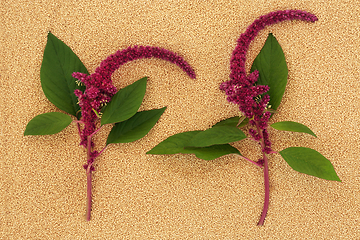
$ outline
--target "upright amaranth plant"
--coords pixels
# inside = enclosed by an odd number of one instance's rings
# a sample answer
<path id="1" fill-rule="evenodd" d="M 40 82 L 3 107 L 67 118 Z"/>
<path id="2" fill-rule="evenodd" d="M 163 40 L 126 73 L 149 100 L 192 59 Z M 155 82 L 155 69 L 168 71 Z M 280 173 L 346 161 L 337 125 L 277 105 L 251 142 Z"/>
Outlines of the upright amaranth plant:
<path id="1" fill-rule="evenodd" d="M 226 93 L 228 102 L 237 104 L 241 113 L 241 117 L 235 117 L 224 120 L 216 124 L 211 128 L 204 131 L 193 131 L 176 134 L 168 138 L 150 150 L 147 154 L 160 154 L 193 153 L 199 158 L 206 160 L 211 160 L 227 154 L 235 154 L 263 169 L 264 173 L 265 196 L 263 210 L 258 225 L 263 225 L 269 207 L 269 173 L 268 162 L 270 154 L 279 153 L 294 170 L 328 180 L 340 181 L 330 161 L 313 149 L 301 147 L 291 147 L 278 152 L 272 149 L 268 131 L 268 121 L 279 105 L 285 90 L 288 72 L 283 51 L 273 35 L 269 34 L 264 46 L 254 61 L 250 73 L 247 77 L 245 68 L 246 54 L 250 43 L 260 31 L 266 26 L 286 20 L 300 20 L 314 22 L 318 20 L 316 16 L 305 11 L 293 10 L 286 10 L 269 13 L 255 20 L 240 37 L 231 58 L 230 65 L 231 72 L 229 81 L 222 83 L 219 88 Z M 252 160 L 241 155 L 239 150 L 228 144 L 245 139 L 252 139 L 260 144 L 263 158 L 256 160 Z M 280 130 L 307 133 L 317 137 L 309 128 L 299 123 L 286 121 L 272 124 L 271 127 Z M 250 137 L 246 136 L 239 128 L 248 124 L 250 125 L 249 133 Z"/>
<path id="2" fill-rule="evenodd" d="M 118 91 L 112 82 L 111 75 L 122 65 L 130 61 L 142 58 L 159 58 L 172 62 L 184 70 L 191 78 L 195 78 L 195 73 L 188 63 L 181 57 L 172 52 L 162 48 L 147 46 L 133 46 L 111 55 L 101 63 L 94 73 L 90 75 L 80 60 L 67 45 L 49 32 L 40 73 L 41 83 L 45 95 L 55 106 L 73 116 L 74 120 L 69 115 L 58 112 L 52 112 L 39 115 L 35 117 L 27 124 L 24 135 L 46 135 L 58 133 L 68 126 L 72 122 L 76 122 L 80 138 L 80 145 L 85 147 L 87 154 L 87 162 L 84 166 L 87 176 L 87 210 L 86 219 L 90 221 L 92 198 L 92 173 L 94 169 L 94 161 L 106 148 L 109 144 L 131 142 L 142 138 L 152 129 L 166 108 L 137 112 L 143 100 L 146 89 L 147 76 Z M 100 151 L 94 150 L 95 146 L 92 137 L 106 124 L 112 124 L 113 126 L 108 136 L 105 147 Z"/>

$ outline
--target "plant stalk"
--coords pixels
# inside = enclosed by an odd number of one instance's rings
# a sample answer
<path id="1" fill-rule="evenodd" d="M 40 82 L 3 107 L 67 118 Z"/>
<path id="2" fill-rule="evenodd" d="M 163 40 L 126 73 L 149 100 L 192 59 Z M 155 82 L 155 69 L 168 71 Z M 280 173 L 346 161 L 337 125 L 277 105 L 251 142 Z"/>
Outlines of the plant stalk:
<path id="1" fill-rule="evenodd" d="M 268 210 L 269 204 L 269 176 L 268 159 L 266 154 L 264 153 L 263 152 L 264 164 L 264 180 L 265 194 L 263 210 L 259 221 L 258 224 L 258 226 L 262 226 L 264 223 L 266 215 Z"/>
<path id="2" fill-rule="evenodd" d="M 259 221 L 258 224 L 258 226 L 262 226 L 264 223 L 267 213 L 269 205 L 269 197 L 270 193 L 269 186 L 269 175 L 268 160 L 267 156 L 265 152 L 263 152 L 264 168 L 264 185 L 265 193 L 263 210 Z M 264 139 L 262 131 L 259 126 L 258 122 L 256 122 L 256 124 L 257 130 L 261 137 L 261 142 L 260 140 L 261 148 L 264 149 L 265 147 Z"/>
<path id="3" fill-rule="evenodd" d="M 89 221 L 90 221 L 91 216 L 92 198 L 92 175 L 91 177 L 92 172 L 91 169 L 93 164 L 88 162 L 88 166 L 86 171 L 87 177 L 87 203 L 86 220 Z M 89 160 L 91 156 L 91 135 L 89 135 L 87 139 L 87 159 Z"/>
<path id="4" fill-rule="evenodd" d="M 95 131 L 87 137 L 87 158 L 88 166 L 86 170 L 87 178 L 87 201 L 86 220 L 89 221 L 90 221 L 91 216 L 92 198 L 92 167 L 93 161 L 90 162 L 89 160 L 91 159 L 91 142 L 92 136 L 98 132 L 101 128 L 101 127 Z M 106 148 L 106 146 L 105 146 L 98 155 L 100 155 Z"/>
<path id="5" fill-rule="evenodd" d="M 90 221 L 91 215 L 92 197 L 92 178 L 91 171 L 92 170 L 88 169 L 87 174 L 87 203 L 86 220 L 89 221 Z M 92 166 L 88 167 L 91 168 L 91 167 Z"/>

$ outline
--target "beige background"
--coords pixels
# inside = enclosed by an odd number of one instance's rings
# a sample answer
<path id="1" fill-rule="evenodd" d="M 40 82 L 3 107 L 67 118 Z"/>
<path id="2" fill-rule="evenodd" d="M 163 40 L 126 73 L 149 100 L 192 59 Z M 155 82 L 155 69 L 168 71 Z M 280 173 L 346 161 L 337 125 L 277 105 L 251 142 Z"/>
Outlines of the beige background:
<path id="1" fill-rule="evenodd" d="M 2 0 L 0 4 L 0 46 L 1 112 L 0 219 L 1 239 L 291 239 L 359 239 L 360 209 L 359 113 L 360 67 L 360 2 L 356 0 L 329 0 L 307 1 L 286 0 L 158 1 L 89 1 Z M 264 227 L 256 227 L 263 205 L 263 175 L 260 169 L 236 157 L 224 157 L 211 161 L 200 160 L 191 155 L 150 156 L 144 153 L 172 134 L 192 130 L 203 130 L 221 120 L 238 114 L 237 107 L 226 102 L 224 93 L 219 90 L 219 84 L 229 77 L 229 61 L 237 39 L 256 18 L 273 10 L 300 9 L 316 14 L 320 20 L 316 24 L 297 21 L 286 22 L 269 27 L 262 31 L 249 48 L 247 69 L 263 45 L 269 32 L 273 33 L 283 48 L 289 69 L 288 85 L 278 114 L 272 118 L 272 122 L 287 120 L 300 122 L 310 127 L 318 137 L 296 133 L 270 131 L 274 149 L 278 151 L 290 146 L 310 147 L 319 151 L 332 162 L 343 183 L 327 181 L 293 171 L 280 156 L 272 155 L 270 159 L 270 207 Z M 86 175 L 82 166 L 86 161 L 85 151 L 79 144 L 75 123 L 59 134 L 48 136 L 22 136 L 28 121 L 39 114 L 58 110 L 46 98 L 41 88 L 39 73 L 48 30 L 73 49 L 91 73 L 109 55 L 131 45 L 149 45 L 167 48 L 183 56 L 195 69 L 198 79 L 192 80 L 178 67 L 165 61 L 154 59 L 140 60 L 123 65 L 112 78 L 116 86 L 121 88 L 145 76 L 149 76 L 147 92 L 141 109 L 168 107 L 159 122 L 147 136 L 133 143 L 112 145 L 96 161 L 93 185 L 93 200 L 92 221 L 85 222 L 86 192 Z M 236 144 L 243 154 L 255 160 L 259 157 L 259 147 L 252 142 L 246 141 Z M 109 129 L 98 134 L 95 140 L 97 148 L 103 148 Z"/>

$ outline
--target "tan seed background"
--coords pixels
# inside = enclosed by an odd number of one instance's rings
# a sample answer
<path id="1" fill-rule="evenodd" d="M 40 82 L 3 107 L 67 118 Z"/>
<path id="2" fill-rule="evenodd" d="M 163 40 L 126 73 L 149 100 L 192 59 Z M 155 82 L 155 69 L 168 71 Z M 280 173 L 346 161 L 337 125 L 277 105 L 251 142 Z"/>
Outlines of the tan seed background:
<path id="1" fill-rule="evenodd" d="M 2 0 L 0 4 L 0 68 L 1 92 L 0 239 L 299 239 L 359 239 L 360 209 L 359 113 L 360 69 L 360 2 L 356 0 L 329 0 L 307 1 L 285 0 L 224 0 L 220 1 L 178 0 L 166 1 L 152 0 L 122 1 L 98 0 L 78 1 Z M 229 75 L 229 61 L 237 39 L 256 18 L 273 10 L 302 9 L 316 14 L 320 20 L 314 24 L 297 21 L 281 23 L 264 29 L 251 45 L 248 56 L 248 68 L 263 45 L 269 32 L 273 33 L 283 48 L 289 68 L 288 84 L 279 112 L 271 121 L 293 120 L 308 125 L 319 138 L 304 134 L 270 131 L 274 149 L 278 151 L 290 146 L 310 147 L 319 151 L 332 162 L 343 183 L 326 181 L 295 172 L 278 156 L 272 156 L 270 162 L 270 207 L 264 227 L 256 227 L 263 205 L 263 175 L 261 170 L 236 157 L 223 157 L 209 162 L 197 159 L 192 155 L 151 156 L 144 153 L 172 134 L 192 130 L 204 130 L 218 121 L 237 114 L 236 106 L 226 103 L 224 93 L 217 88 Z M 112 78 L 116 86 L 121 88 L 145 76 L 149 76 L 147 92 L 141 109 L 168 107 L 159 122 L 147 136 L 133 143 L 111 145 L 96 162 L 93 185 L 93 209 L 91 222 L 85 222 L 86 190 L 86 176 L 82 166 L 86 161 L 85 150 L 78 146 L 79 140 L 74 123 L 61 133 L 50 136 L 22 136 L 28 121 L 39 114 L 57 110 L 46 98 L 41 89 L 39 73 L 48 30 L 69 45 L 92 74 L 102 60 L 119 49 L 137 44 L 163 47 L 180 54 L 194 67 L 198 79 L 192 80 L 175 65 L 156 59 L 140 60 L 123 65 Z M 256 160 L 259 156 L 258 146 L 249 140 L 236 145 L 246 155 Z M 109 129 L 105 129 L 96 138 L 96 146 L 102 149 Z"/>

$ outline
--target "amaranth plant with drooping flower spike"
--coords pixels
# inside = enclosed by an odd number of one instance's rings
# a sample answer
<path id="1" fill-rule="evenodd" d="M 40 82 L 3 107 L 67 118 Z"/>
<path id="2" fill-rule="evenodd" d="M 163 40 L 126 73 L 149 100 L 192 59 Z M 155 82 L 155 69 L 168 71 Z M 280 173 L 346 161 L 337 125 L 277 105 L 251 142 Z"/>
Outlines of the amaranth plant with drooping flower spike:
<path id="1" fill-rule="evenodd" d="M 278 152 L 272 150 L 268 132 L 268 121 L 281 102 L 287 81 L 287 68 L 285 58 L 281 48 L 273 35 L 269 34 L 267 41 L 252 65 L 251 72 L 247 77 L 245 68 L 246 54 L 250 43 L 260 31 L 266 26 L 286 20 L 300 20 L 314 22 L 318 20 L 316 16 L 305 11 L 293 10 L 287 10 L 268 13 L 255 20 L 240 37 L 231 58 L 230 65 L 231 72 L 230 80 L 221 84 L 220 89 L 226 92 L 228 101 L 238 105 L 242 116 L 230 118 L 219 122 L 209 129 L 202 131 L 193 131 L 176 134 L 166 139 L 147 153 L 150 154 L 194 153 L 199 159 L 210 160 L 229 154 L 235 154 L 259 167 L 263 168 L 264 172 L 265 197 L 263 210 L 258 225 L 263 225 L 269 207 L 269 179 L 268 154 L 279 153 L 294 170 L 328 180 L 340 181 L 330 161 L 313 149 L 301 147 L 291 147 Z M 260 144 L 263 158 L 255 161 L 241 155 L 239 150 L 228 144 L 245 139 L 254 140 Z M 308 127 L 299 123 L 286 121 L 272 124 L 271 127 L 280 130 L 306 133 L 317 137 Z M 249 124 L 253 127 L 248 130 L 251 137 L 247 137 L 239 128 Z"/>
<path id="2" fill-rule="evenodd" d="M 111 143 L 125 143 L 135 141 L 145 136 L 156 123 L 166 108 L 137 112 L 145 94 L 147 77 L 143 78 L 118 91 L 112 82 L 111 75 L 122 65 L 130 61 L 143 58 L 157 58 L 169 61 L 177 65 L 185 71 L 191 78 L 195 78 L 195 73 L 188 63 L 181 57 L 171 51 L 157 47 L 145 46 L 135 46 L 119 51 L 105 59 L 91 76 L 80 60 L 67 45 L 49 32 L 40 73 L 42 88 L 47 98 L 60 109 L 78 118 L 74 121 L 69 115 L 58 112 L 52 112 L 39 115 L 33 118 L 26 127 L 24 135 L 46 135 L 58 133 L 68 126 L 72 122 L 76 122 L 80 138 L 80 144 L 87 149 L 87 162 L 84 166 L 87 176 L 87 208 L 86 219 L 90 221 L 92 200 L 92 174 L 94 161 L 106 148 Z M 101 151 L 93 150 L 94 146 L 92 138 L 105 124 L 114 124 L 108 136 L 105 147 Z"/>
<path id="3" fill-rule="evenodd" d="M 80 132 L 81 141 L 80 145 L 82 145 L 88 150 L 87 163 L 84 167 L 86 169 L 88 178 L 87 182 L 88 184 L 88 214 L 90 214 L 91 203 L 91 173 L 94 169 L 93 164 L 95 158 L 104 151 L 107 145 L 105 147 L 101 152 L 91 150 L 94 144 L 92 141 L 92 137 L 100 128 L 96 130 L 96 121 L 100 119 L 99 113 L 102 107 L 108 103 L 117 90 L 112 84 L 111 76 L 119 67 L 127 62 L 143 58 L 149 58 L 154 57 L 169 61 L 181 67 L 191 78 L 195 78 L 195 74 L 190 65 L 179 56 L 172 52 L 162 48 L 147 46 L 134 46 L 117 52 L 105 59 L 95 71 L 95 73 L 88 75 L 79 72 L 75 72 L 71 75 L 85 85 L 86 89 L 84 93 L 77 89 L 75 90 L 75 94 L 79 99 L 79 105 L 81 108 L 82 117 L 80 122 L 84 123 L 84 127 L 81 133 Z M 90 220 L 90 215 L 86 218 Z M 122 121 L 119 119 L 114 122 Z M 101 124 L 104 124 L 103 119 Z M 110 123 L 108 120 L 106 123 Z"/>
<path id="4" fill-rule="evenodd" d="M 286 20 L 300 20 L 314 22 L 318 20 L 316 16 L 305 11 L 293 10 L 284 10 L 270 13 L 261 17 L 253 22 L 241 36 L 238 40 L 238 44 L 233 52 L 230 64 L 231 72 L 230 77 L 230 81 L 221 84 L 220 89 L 225 91 L 229 102 L 239 105 L 239 109 L 250 121 L 250 125 L 255 126 L 255 129 L 251 128 L 249 132 L 254 139 L 260 143 L 264 157 L 258 161 L 264 166 L 265 199 L 263 212 L 258 225 L 263 225 L 267 213 L 269 202 L 269 185 L 268 162 L 267 154 L 274 153 L 271 148 L 271 144 L 267 130 L 268 126 L 267 123 L 272 113 L 266 109 L 269 107 L 270 97 L 268 94 L 262 95 L 270 90 L 269 85 L 256 85 L 259 77 L 259 71 L 255 70 L 248 76 L 246 76 L 245 64 L 247 51 L 251 42 L 256 36 L 265 26 L 277 23 Z"/>

